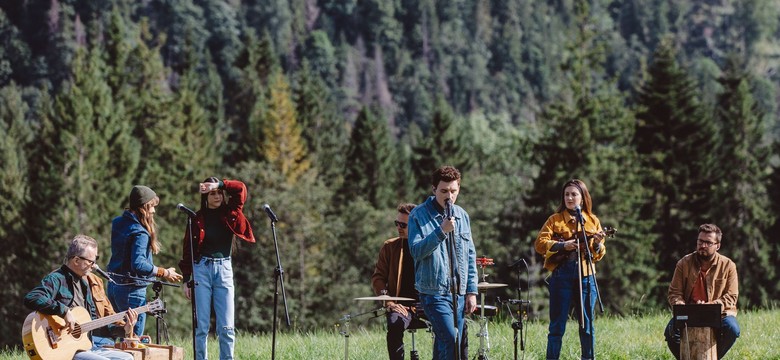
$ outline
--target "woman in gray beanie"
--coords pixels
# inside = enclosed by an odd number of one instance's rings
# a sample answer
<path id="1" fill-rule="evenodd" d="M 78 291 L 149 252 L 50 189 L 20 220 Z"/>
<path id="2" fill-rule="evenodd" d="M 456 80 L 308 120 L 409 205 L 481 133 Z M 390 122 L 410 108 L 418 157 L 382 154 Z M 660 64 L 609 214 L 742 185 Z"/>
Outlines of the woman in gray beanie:
<path id="1" fill-rule="evenodd" d="M 147 186 L 137 185 L 132 188 L 129 197 L 129 207 L 119 216 L 112 221 L 111 247 L 112 253 L 111 258 L 107 266 L 108 271 L 120 275 L 115 279 L 117 284 L 109 283 L 107 292 L 109 299 L 117 312 L 146 305 L 146 287 L 158 277 L 170 282 L 181 282 L 182 276 L 176 272 L 174 267 L 164 268 L 153 264 L 153 254 L 158 253 L 160 249 L 154 217 L 156 207 L 159 203 L 159 199 L 154 191 Z M 139 314 L 133 333 L 139 336 L 143 334 L 145 323 L 145 314 Z"/>

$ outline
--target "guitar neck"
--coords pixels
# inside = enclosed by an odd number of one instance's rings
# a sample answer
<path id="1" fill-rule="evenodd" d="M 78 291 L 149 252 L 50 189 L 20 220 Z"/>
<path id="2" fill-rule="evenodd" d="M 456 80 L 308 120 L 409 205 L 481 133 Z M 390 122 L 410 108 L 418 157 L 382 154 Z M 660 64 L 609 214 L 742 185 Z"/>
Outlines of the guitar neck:
<path id="1" fill-rule="evenodd" d="M 81 325 L 82 332 L 88 332 L 108 325 L 115 322 L 123 319 L 128 311 L 126 311 L 119 313 L 105 317 L 94 320 Z M 151 306 L 149 304 L 132 309 L 139 314 L 145 313 L 150 311 Z"/>

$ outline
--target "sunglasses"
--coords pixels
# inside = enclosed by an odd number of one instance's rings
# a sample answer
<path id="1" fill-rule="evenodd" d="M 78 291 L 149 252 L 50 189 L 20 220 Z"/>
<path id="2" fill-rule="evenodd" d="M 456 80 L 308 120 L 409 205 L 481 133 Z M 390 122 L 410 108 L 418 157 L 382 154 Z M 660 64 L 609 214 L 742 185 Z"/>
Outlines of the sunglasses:
<path id="1" fill-rule="evenodd" d="M 408 228 L 407 227 L 408 223 L 401 222 L 396 220 L 394 222 L 396 226 L 401 228 L 402 229 Z"/>

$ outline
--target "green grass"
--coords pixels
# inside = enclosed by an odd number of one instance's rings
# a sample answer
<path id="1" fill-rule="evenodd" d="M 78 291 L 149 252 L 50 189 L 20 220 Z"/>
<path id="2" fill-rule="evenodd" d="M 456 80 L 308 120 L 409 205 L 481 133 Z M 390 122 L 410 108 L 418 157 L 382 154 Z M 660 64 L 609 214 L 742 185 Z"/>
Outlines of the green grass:
<path id="1" fill-rule="evenodd" d="M 596 354 L 598 359 L 673 359 L 663 339 L 663 330 L 670 317 L 669 313 L 622 318 L 603 316 L 596 319 Z M 755 360 L 780 359 L 780 325 L 780 311 L 763 310 L 754 312 L 741 312 L 738 317 L 742 334 L 725 359 Z M 340 328 L 335 327 L 309 333 L 277 333 L 276 359 L 345 359 L 345 337 L 339 333 Z M 368 319 L 358 318 L 351 321 L 349 343 L 349 359 L 387 359 L 383 325 L 384 319 Z M 509 321 L 500 320 L 489 323 L 490 359 L 513 359 L 513 331 Z M 236 359 L 271 359 L 272 338 L 269 334 L 239 334 L 236 349 Z M 546 346 L 547 322 L 533 321 L 525 324 L 528 333 L 525 354 L 519 352 L 519 359 L 544 359 Z M 570 321 L 565 335 L 561 359 L 579 359 L 579 345 L 576 322 Z M 432 343 L 431 334 L 418 330 L 416 338 L 417 347 L 422 359 L 430 359 Z M 479 347 L 479 325 L 475 322 L 470 325 L 469 335 L 470 347 L 470 358 L 474 358 Z M 185 349 L 185 359 L 192 359 L 190 338 L 173 339 L 172 343 Z M 27 359 L 22 351 L 0 351 L 0 360 L 11 359 Z M 212 338 L 209 344 L 209 359 L 218 359 L 218 343 Z M 405 338 L 408 354 L 411 338 L 408 333 Z"/>

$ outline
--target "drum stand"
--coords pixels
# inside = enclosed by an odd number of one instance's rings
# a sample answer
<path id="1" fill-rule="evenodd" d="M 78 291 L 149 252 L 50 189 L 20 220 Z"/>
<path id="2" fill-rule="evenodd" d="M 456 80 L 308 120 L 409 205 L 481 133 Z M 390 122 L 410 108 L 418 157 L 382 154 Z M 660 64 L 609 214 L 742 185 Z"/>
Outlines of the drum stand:
<path id="1" fill-rule="evenodd" d="M 345 351 L 344 349 L 345 360 L 349 360 L 349 341 L 350 333 L 349 328 L 351 319 L 357 317 L 370 313 L 374 313 L 376 318 L 385 312 L 385 307 L 380 308 L 357 314 L 356 315 L 346 314 L 339 320 L 339 324 L 335 325 L 343 328 L 339 332 L 339 334 L 343 335 L 345 339 Z"/>
<path id="2" fill-rule="evenodd" d="M 487 316 L 485 316 L 485 293 L 483 290 L 480 294 L 481 307 L 479 319 L 480 329 L 479 333 L 477 335 L 480 339 L 480 347 L 479 345 L 477 360 L 488 360 L 488 355 L 487 355 L 490 350 L 490 346 L 488 330 L 488 323 Z"/>
<path id="3" fill-rule="evenodd" d="M 509 286 L 507 284 L 493 283 L 486 282 L 488 274 L 484 272 L 486 267 L 494 265 L 493 259 L 484 256 L 476 259 L 477 266 L 481 268 L 482 273 L 481 277 L 482 281 L 477 284 L 477 288 L 480 294 L 480 314 L 479 316 L 480 330 L 477 335 L 480 339 L 480 347 L 479 345 L 477 360 L 487 360 L 490 347 L 488 329 L 488 317 L 485 313 L 485 293 L 488 289 L 492 289 Z M 496 309 L 493 315 L 497 315 L 497 309 Z"/>

